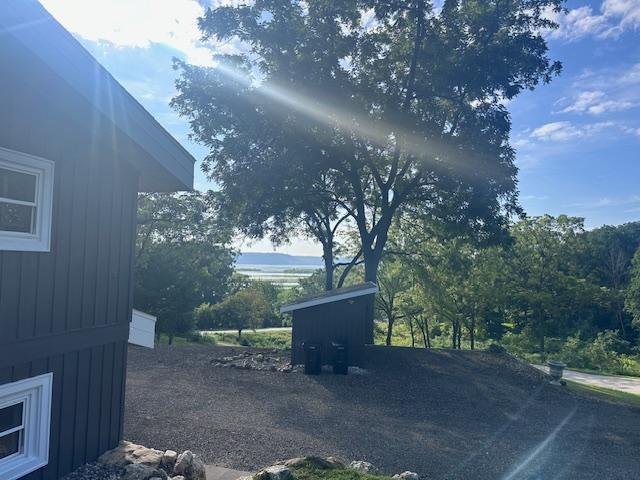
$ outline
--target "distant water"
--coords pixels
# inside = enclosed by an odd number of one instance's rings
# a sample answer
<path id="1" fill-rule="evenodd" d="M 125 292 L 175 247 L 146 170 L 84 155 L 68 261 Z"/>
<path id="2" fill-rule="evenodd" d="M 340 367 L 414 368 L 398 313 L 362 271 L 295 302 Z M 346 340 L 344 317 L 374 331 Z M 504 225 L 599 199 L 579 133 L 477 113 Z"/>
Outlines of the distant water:
<path id="1" fill-rule="evenodd" d="M 253 279 L 267 281 L 276 285 L 286 287 L 293 287 L 298 285 L 301 279 L 311 276 L 314 271 L 320 268 L 315 265 L 269 265 L 247 264 L 236 265 L 236 271 Z"/>

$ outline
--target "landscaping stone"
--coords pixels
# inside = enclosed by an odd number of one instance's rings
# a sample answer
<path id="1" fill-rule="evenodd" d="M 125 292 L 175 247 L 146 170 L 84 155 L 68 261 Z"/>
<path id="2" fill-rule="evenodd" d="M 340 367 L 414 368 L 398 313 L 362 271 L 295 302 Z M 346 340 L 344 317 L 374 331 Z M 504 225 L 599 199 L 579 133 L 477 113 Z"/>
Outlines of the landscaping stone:
<path id="1" fill-rule="evenodd" d="M 204 463 L 194 455 L 191 451 L 187 450 L 177 457 L 173 473 L 174 477 L 180 475 L 185 477 L 186 480 L 206 480 L 206 476 Z"/>
<path id="2" fill-rule="evenodd" d="M 392 478 L 407 480 L 419 480 L 419 476 L 417 473 L 409 471 L 402 472 L 404 473 L 394 475 Z"/>
<path id="3" fill-rule="evenodd" d="M 104 453 L 103 455 L 99 457 L 98 462 L 103 464 L 124 467 L 130 464 L 141 464 L 153 467 L 159 467 L 163 455 L 163 451 L 152 449 L 126 441 L 122 441 L 117 447 Z"/>
<path id="4" fill-rule="evenodd" d="M 265 352 L 260 352 L 246 351 L 231 355 L 212 359 L 210 362 L 214 367 L 223 368 L 235 368 L 245 370 L 252 370 L 278 372 L 288 373 L 302 371 L 302 366 L 294 366 L 290 365 L 289 354 L 276 350 Z"/>
<path id="5" fill-rule="evenodd" d="M 170 450 L 166 450 L 162 456 L 160 464 L 160 468 L 162 468 L 165 472 L 169 473 L 173 472 L 177 459 L 177 452 Z"/>
<path id="6" fill-rule="evenodd" d="M 165 453 L 159 450 L 141 447 L 132 452 L 130 456 L 131 463 L 135 464 L 139 464 L 148 465 L 154 467 L 159 467 L 164 454 Z"/>
<path id="7" fill-rule="evenodd" d="M 184 476 L 180 475 L 172 477 L 171 476 L 171 480 L 186 480 Z"/>
<path id="8" fill-rule="evenodd" d="M 254 475 L 253 480 L 292 480 L 293 476 L 290 469 L 284 465 L 274 465 L 269 467 L 268 467 Z"/>
<path id="9" fill-rule="evenodd" d="M 373 474 L 377 472 L 377 470 L 371 463 L 364 461 L 353 461 L 349 464 L 349 468 L 358 472 L 362 473 Z"/>
<path id="10" fill-rule="evenodd" d="M 345 466 L 343 463 L 333 457 L 329 457 L 325 458 L 314 456 L 309 456 L 305 457 L 299 457 L 290 459 L 284 462 L 283 465 L 293 468 L 300 467 L 306 464 L 313 467 L 323 469 L 329 469 L 344 468 Z"/>
<path id="11" fill-rule="evenodd" d="M 148 465 L 142 464 L 134 464 L 132 463 L 126 467 L 122 480 L 150 480 L 154 478 L 159 478 L 162 480 L 168 480 L 168 475 L 164 471 L 154 467 Z"/>

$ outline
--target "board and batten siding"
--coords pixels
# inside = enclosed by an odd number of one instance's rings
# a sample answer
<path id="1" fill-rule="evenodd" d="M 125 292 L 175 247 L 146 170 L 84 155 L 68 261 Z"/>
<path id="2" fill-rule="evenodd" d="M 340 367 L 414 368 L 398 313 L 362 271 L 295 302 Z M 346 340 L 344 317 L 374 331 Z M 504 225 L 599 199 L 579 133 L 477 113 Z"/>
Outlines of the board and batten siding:
<path id="1" fill-rule="evenodd" d="M 345 343 L 348 347 L 348 359 L 349 365 L 364 366 L 366 361 L 365 356 L 365 344 L 373 344 L 373 325 L 374 295 L 365 295 L 357 297 L 318 305 L 293 311 L 292 328 L 292 364 L 304 364 L 305 356 L 303 346 L 305 342 L 318 343 L 322 345 L 321 360 L 323 364 L 330 364 L 332 360 L 332 342 Z"/>
<path id="2" fill-rule="evenodd" d="M 123 156 L 119 141 L 120 134 L 114 130 L 112 137 L 104 134 L 107 123 L 97 115 L 92 116 L 89 106 L 79 103 L 51 72 L 37 71 L 39 82 L 45 74 L 51 88 L 49 92 L 31 85 L 27 64 L 15 76 L 10 68 L 3 68 L 0 85 L 0 146 L 55 161 L 51 252 L 26 252 L 0 251 L 0 385 L 49 372 L 54 374 L 49 465 L 24 477 L 30 480 L 57 479 L 117 444 L 122 434 L 128 332 L 132 305 L 132 284 L 135 240 L 136 204 L 139 174 Z M 0 46 L 0 64 L 11 65 L 6 57 L 14 51 L 6 48 L 8 40 Z"/>

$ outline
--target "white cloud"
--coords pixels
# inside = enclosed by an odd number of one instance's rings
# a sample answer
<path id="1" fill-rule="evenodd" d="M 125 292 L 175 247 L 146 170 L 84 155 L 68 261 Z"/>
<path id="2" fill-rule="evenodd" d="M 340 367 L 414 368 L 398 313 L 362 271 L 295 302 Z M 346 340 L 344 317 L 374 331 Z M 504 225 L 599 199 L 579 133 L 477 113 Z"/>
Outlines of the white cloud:
<path id="1" fill-rule="evenodd" d="M 591 36 L 598 38 L 606 38 L 617 37 L 626 31 L 640 29 L 640 0 L 604 0 L 598 13 L 589 6 L 584 6 L 570 10 L 567 14 L 558 13 L 550 11 L 547 12 L 547 17 L 557 22 L 560 27 L 548 33 L 550 38 L 572 41 Z"/>
<path id="2" fill-rule="evenodd" d="M 532 137 L 543 140 L 558 141 L 566 141 L 582 136 L 581 131 L 576 127 L 567 121 L 562 121 L 560 122 L 553 122 L 545 124 L 535 129 L 531 134 Z"/>
<path id="3" fill-rule="evenodd" d="M 629 66 L 603 69 L 596 71 L 586 71 L 577 77 L 571 87 L 572 92 L 577 93 L 560 98 L 555 104 L 560 106 L 561 110 L 555 113 L 572 113 L 596 115 L 623 111 L 640 107 L 640 63 Z"/>
<path id="4" fill-rule="evenodd" d="M 572 104 L 561 110 L 561 113 L 587 113 L 595 115 L 599 115 L 604 113 L 611 112 L 620 111 L 632 108 L 638 104 L 628 100 L 616 100 L 608 99 L 606 94 L 602 91 L 597 90 L 595 91 L 587 91 L 581 92 Z"/>
<path id="5" fill-rule="evenodd" d="M 166 45 L 183 53 L 189 62 L 202 65 L 208 65 L 212 62 L 211 53 L 200 41 L 200 33 L 197 26 L 197 19 L 204 13 L 204 8 L 195 0 L 173 0 L 169 1 L 147 0 L 40 0 L 43 4 L 65 28 L 89 41 L 107 41 L 119 47 L 132 47 L 147 48 L 153 43 Z"/>
<path id="6" fill-rule="evenodd" d="M 560 142 L 591 137 L 606 130 L 613 130 L 619 131 L 623 128 L 614 122 L 600 122 L 581 125 L 575 125 L 568 121 L 561 121 L 559 122 L 553 122 L 545 124 L 533 130 L 531 137 L 538 140 Z"/>

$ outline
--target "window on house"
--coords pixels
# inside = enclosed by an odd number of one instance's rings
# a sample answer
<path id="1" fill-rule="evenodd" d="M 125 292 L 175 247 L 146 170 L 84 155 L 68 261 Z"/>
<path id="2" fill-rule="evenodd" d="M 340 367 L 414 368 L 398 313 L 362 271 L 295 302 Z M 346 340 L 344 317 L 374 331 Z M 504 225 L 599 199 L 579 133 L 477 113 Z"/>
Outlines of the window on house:
<path id="1" fill-rule="evenodd" d="M 43 375 L 0 386 L 0 477 L 4 480 L 15 480 L 47 464 L 48 460 L 52 385 L 53 373 Z"/>
<path id="2" fill-rule="evenodd" d="M 49 251 L 50 245 L 51 216 L 53 191 L 53 163 L 47 160 L 35 157 L 18 152 L 0 148 L 0 250 L 45 251 Z"/>

